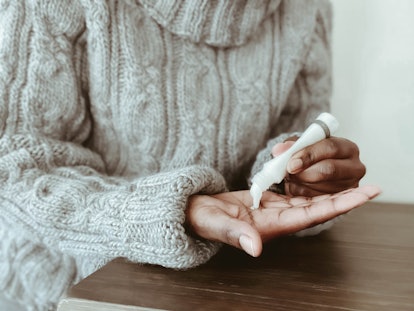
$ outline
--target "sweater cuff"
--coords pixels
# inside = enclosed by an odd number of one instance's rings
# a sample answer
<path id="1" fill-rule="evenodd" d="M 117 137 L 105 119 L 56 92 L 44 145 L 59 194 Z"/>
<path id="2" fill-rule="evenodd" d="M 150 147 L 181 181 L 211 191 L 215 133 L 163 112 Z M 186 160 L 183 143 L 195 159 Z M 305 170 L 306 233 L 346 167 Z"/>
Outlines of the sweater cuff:
<path id="1" fill-rule="evenodd" d="M 125 257 L 134 262 L 156 264 L 168 267 L 181 269 L 190 268 L 206 262 L 217 252 L 221 244 L 188 236 L 184 227 L 185 214 L 188 198 L 193 194 L 214 194 L 227 191 L 224 178 L 218 172 L 211 168 L 200 166 L 192 166 L 139 179 L 135 184 L 135 190 L 125 199 L 123 204 L 114 210 L 112 215 L 108 215 L 108 223 L 96 222 L 101 226 L 106 226 L 105 231 L 111 234 L 114 240 L 119 240 L 121 252 L 114 257 Z"/>

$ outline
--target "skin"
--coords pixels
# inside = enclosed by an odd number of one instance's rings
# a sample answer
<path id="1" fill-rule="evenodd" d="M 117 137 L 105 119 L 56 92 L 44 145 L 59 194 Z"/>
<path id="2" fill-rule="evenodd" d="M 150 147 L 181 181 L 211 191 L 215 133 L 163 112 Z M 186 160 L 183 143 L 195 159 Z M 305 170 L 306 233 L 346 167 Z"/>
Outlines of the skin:
<path id="1" fill-rule="evenodd" d="M 334 137 L 319 142 L 300 151 L 293 155 L 288 165 L 288 174 L 285 185 L 287 195 L 281 195 L 271 192 L 264 192 L 259 209 L 251 210 L 252 200 L 249 190 L 223 193 L 212 195 L 194 195 L 189 198 L 186 214 L 186 227 L 190 232 L 203 238 L 228 244 L 241 249 L 255 258 L 261 254 L 264 242 L 283 235 L 291 234 L 327 221 L 358 207 L 376 196 L 381 192 L 379 188 L 374 186 L 358 187 L 359 181 L 365 174 L 365 167 L 359 159 L 359 151 L 356 145 L 348 140 Z M 274 146 L 272 153 L 276 156 L 289 148 L 293 143 L 293 139 Z"/>
<path id="2" fill-rule="evenodd" d="M 277 237 L 295 232 L 325 222 L 342 214 L 346 213 L 378 195 L 380 191 L 376 186 L 364 186 L 343 191 L 343 192 L 312 197 L 292 197 L 284 195 L 279 195 L 272 192 L 264 192 L 259 209 L 251 210 L 252 200 L 249 191 L 242 191 L 222 193 L 215 195 L 194 195 L 190 197 L 186 212 L 187 226 L 192 233 L 210 240 L 223 242 L 243 250 L 255 258 L 261 254 L 264 242 Z"/>
<path id="3" fill-rule="evenodd" d="M 359 150 L 356 144 L 344 138 L 330 137 L 303 149 L 294 154 L 288 163 L 287 169 L 288 173 L 285 179 L 285 193 L 292 196 L 314 196 L 323 194 L 334 193 L 351 188 L 357 187 L 361 178 L 365 175 L 366 169 L 364 165 L 359 158 Z M 272 151 L 273 157 L 282 153 L 292 146 L 297 137 L 292 137 L 283 143 L 277 144 L 273 147 Z"/>

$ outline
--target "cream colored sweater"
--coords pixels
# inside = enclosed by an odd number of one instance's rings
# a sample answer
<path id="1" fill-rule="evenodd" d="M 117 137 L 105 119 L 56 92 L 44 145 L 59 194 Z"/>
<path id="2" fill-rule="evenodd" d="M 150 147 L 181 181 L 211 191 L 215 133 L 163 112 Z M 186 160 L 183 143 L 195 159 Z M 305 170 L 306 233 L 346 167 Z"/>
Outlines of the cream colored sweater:
<path id="1" fill-rule="evenodd" d="M 188 236 L 183 228 L 186 200 L 194 193 L 211 194 L 236 189 L 247 189 L 250 176 L 270 157 L 269 146 L 308 125 L 319 112 L 329 110 L 331 84 L 329 39 L 331 23 L 329 3 L 306 0 L 101 0 L 0 0 L 0 290 L 36 310 L 54 309 L 57 301 L 67 288 L 115 257 L 125 257 L 134 262 L 156 264 L 179 269 L 197 266 L 209 260 L 218 250 L 219 244 Z"/>

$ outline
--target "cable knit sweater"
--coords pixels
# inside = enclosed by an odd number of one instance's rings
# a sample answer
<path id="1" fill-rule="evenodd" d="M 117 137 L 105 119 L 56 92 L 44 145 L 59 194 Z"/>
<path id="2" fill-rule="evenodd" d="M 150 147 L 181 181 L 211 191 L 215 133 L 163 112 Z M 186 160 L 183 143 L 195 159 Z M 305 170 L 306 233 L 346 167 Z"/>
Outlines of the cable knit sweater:
<path id="1" fill-rule="evenodd" d="M 0 0 L 0 290 L 36 310 L 54 309 L 59 298 L 67 288 L 115 257 L 125 257 L 134 262 L 156 264 L 179 269 L 194 267 L 207 261 L 218 251 L 219 244 L 188 236 L 183 228 L 187 198 L 194 193 L 212 194 L 235 189 L 247 189 L 249 179 L 270 156 L 270 146 L 308 125 L 319 112 L 329 110 L 331 84 L 329 38 L 331 25 L 329 4 L 321 1 L 286 0 L 101 0 Z"/>

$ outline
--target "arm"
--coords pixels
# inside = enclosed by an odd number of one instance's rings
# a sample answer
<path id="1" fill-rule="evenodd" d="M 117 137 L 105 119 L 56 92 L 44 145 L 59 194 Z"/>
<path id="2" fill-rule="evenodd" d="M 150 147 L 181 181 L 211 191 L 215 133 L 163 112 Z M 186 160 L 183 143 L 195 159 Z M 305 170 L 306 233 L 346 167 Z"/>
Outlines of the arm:
<path id="1" fill-rule="evenodd" d="M 205 262 L 217 251 L 219 244 L 189 237 L 184 228 L 186 202 L 190 195 L 200 192 L 211 194 L 225 191 L 225 182 L 221 175 L 209 168 L 195 166 L 132 180 L 107 176 L 105 164 L 100 155 L 84 147 L 93 127 L 87 103 L 85 81 L 85 58 L 84 21 L 81 9 L 76 2 L 57 0 L 40 2 L 26 1 L 10 1 L 0 12 L 0 125 L 0 251 L 0 289 L 41 309 L 55 302 L 68 286 L 89 274 L 112 258 L 125 257 L 136 262 L 157 264 L 177 268 L 189 268 Z M 52 7 L 63 14 L 57 19 L 47 14 Z"/>

